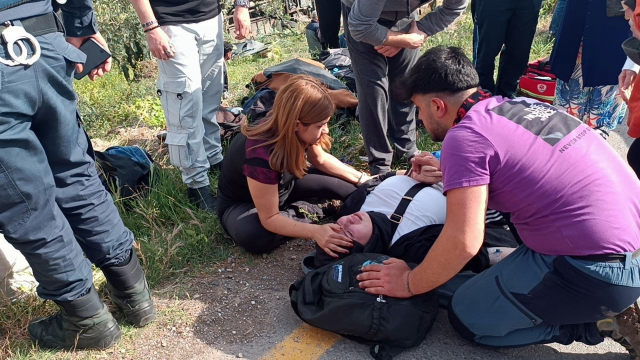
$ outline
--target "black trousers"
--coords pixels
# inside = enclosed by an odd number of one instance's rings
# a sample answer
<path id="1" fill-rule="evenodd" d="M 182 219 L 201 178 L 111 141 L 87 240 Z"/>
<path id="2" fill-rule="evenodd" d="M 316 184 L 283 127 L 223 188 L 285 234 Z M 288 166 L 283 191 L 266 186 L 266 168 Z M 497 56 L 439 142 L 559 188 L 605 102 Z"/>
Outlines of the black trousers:
<path id="1" fill-rule="evenodd" d="M 519 78 L 525 71 L 528 63 L 531 46 L 535 35 L 542 0 L 473 0 L 471 7 L 474 21 L 474 63 L 480 79 L 480 86 L 494 94 L 512 98 L 516 91 Z M 495 58 L 500 53 L 500 58 L 497 79 L 494 83 Z"/>
<path id="2" fill-rule="evenodd" d="M 332 200 L 344 200 L 356 189 L 355 185 L 338 178 L 328 175 L 312 168 L 307 175 L 295 182 L 293 189 L 287 198 L 284 205 L 280 210 L 280 214 L 294 220 L 305 223 L 310 223 L 314 220 L 314 216 L 322 216 L 322 210 L 315 204 L 308 202 L 313 199 Z M 273 233 L 264 228 L 260 221 L 257 210 L 253 203 L 236 203 L 226 206 L 227 208 L 221 216 L 221 222 L 224 229 L 237 245 L 249 252 L 259 254 L 268 252 L 273 250 L 289 239 L 288 237 Z M 226 199 L 222 198 L 218 200 L 226 203 Z"/>
<path id="3" fill-rule="evenodd" d="M 323 50 L 330 48 L 337 49 L 335 48 L 340 48 L 339 38 L 341 15 L 341 0 L 316 0 L 316 5 L 321 36 L 322 37 L 321 42 Z"/>
<path id="4" fill-rule="evenodd" d="M 628 162 L 631 167 L 635 172 L 640 180 L 640 139 L 636 139 L 631 145 L 628 152 L 627 157 Z"/>

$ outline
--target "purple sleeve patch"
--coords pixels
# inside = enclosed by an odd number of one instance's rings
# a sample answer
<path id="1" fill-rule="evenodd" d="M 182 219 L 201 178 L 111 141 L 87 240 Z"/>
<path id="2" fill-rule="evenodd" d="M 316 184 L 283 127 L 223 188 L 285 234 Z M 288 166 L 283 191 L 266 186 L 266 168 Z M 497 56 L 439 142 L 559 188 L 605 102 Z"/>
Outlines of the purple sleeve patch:
<path id="1" fill-rule="evenodd" d="M 248 164 L 243 164 L 243 174 L 248 177 L 256 181 L 264 184 L 273 185 L 277 185 L 279 182 L 280 174 L 274 170 Z"/>
<path id="2" fill-rule="evenodd" d="M 275 185 L 279 183 L 281 174 L 274 170 L 269 165 L 269 159 L 271 146 L 258 146 L 265 142 L 264 140 L 254 139 L 247 139 L 245 143 L 246 156 L 246 160 L 243 166 L 243 174 L 248 177 L 263 184 Z"/>

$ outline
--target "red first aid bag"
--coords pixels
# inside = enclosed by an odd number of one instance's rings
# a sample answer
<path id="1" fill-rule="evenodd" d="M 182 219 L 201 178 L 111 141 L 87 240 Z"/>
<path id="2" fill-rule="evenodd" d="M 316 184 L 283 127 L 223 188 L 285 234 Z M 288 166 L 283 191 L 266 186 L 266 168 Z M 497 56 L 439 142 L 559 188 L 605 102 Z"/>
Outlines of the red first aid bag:
<path id="1" fill-rule="evenodd" d="M 533 98 L 553 105 L 556 91 L 556 76 L 550 72 L 551 69 L 547 59 L 541 59 L 536 61 L 529 63 L 524 75 L 519 79 L 518 95 L 521 96 Z"/>

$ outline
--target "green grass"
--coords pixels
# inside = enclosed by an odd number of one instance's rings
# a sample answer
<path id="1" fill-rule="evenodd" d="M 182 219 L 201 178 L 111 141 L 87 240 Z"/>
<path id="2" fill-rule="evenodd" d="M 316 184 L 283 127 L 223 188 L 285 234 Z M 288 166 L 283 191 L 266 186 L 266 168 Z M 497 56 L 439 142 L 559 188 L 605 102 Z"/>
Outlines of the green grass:
<path id="1" fill-rule="evenodd" d="M 161 296 L 183 298 L 189 292 L 180 288 L 185 277 L 200 275 L 213 265 L 225 259 L 232 253 L 242 254 L 224 234 L 215 215 L 196 210 L 186 199 L 186 186 L 182 183 L 179 171 L 167 164 L 166 151 L 156 155 L 156 176 L 147 197 L 128 199 L 116 198 L 115 202 L 127 227 L 135 234 L 137 247 L 151 286 L 155 289 L 168 284 L 177 284 L 177 290 L 163 291 Z M 154 65 L 147 62 L 147 74 L 138 82 L 126 82 L 121 72 L 116 69 L 95 83 L 85 80 L 75 83 L 79 96 L 79 106 L 88 131 L 93 138 L 109 139 L 117 128 L 144 126 L 160 129 L 164 126 L 164 117 L 156 92 Z M 34 295 L 18 301 L 0 300 L 0 358 L 25 359 L 78 359 L 104 357 L 106 353 L 93 351 L 76 353 L 40 350 L 31 346 L 26 331 L 27 322 L 33 317 L 51 314 L 56 308 L 51 302 L 44 303 Z M 241 99 L 251 93 L 245 86 L 255 74 L 266 67 L 297 57 L 308 57 L 306 42 L 303 31 L 289 31 L 257 40 L 270 43 L 273 57 L 265 58 L 252 56 L 234 59 L 229 65 L 231 98 L 225 102 L 229 106 L 239 106 Z M 360 169 L 366 169 L 365 153 L 359 124 L 353 120 L 331 124 L 331 135 L 334 140 L 331 153 Z M 424 49 L 439 45 L 452 45 L 461 47 L 471 57 L 473 24 L 468 13 L 449 30 L 433 36 L 426 42 Z M 549 14 L 541 16 L 539 30 L 531 50 L 531 60 L 547 56 L 551 53 L 551 40 L 545 32 L 550 20 Z M 430 151 L 438 150 L 440 145 L 433 143 L 421 127 L 418 134 L 418 149 Z M 141 331 L 125 326 L 123 346 L 139 336 Z M 161 321 L 169 323 L 184 316 L 169 309 L 161 314 Z M 96 271 L 96 283 L 99 289 L 104 282 L 100 272 Z M 211 177 L 212 188 L 217 187 L 217 173 Z M 546 0 L 545 8 L 550 9 L 551 0 Z"/>
<path id="2" fill-rule="evenodd" d="M 127 82 L 120 71 L 115 69 L 94 83 L 87 78 L 75 83 L 75 87 L 78 94 L 78 104 L 87 130 L 93 138 L 105 137 L 109 131 L 121 126 L 147 126 L 164 127 L 164 117 L 159 99 L 156 95 L 155 79 L 146 78 L 139 82 Z"/>

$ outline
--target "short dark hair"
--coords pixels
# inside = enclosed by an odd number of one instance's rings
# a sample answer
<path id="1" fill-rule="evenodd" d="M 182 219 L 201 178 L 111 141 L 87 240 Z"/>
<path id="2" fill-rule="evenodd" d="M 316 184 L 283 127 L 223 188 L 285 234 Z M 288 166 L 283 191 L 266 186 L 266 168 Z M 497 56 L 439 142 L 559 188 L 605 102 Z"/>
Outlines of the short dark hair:
<path id="1" fill-rule="evenodd" d="M 479 77 L 472 63 L 460 48 L 438 46 L 426 51 L 404 77 L 398 80 L 394 85 L 392 90 L 396 99 L 403 101 L 409 101 L 414 94 L 427 94 L 440 93 L 453 94 L 479 86 Z"/>
<path id="2" fill-rule="evenodd" d="M 233 51 L 233 45 L 230 43 L 225 41 L 224 44 L 224 55 L 228 54 L 229 52 Z"/>

